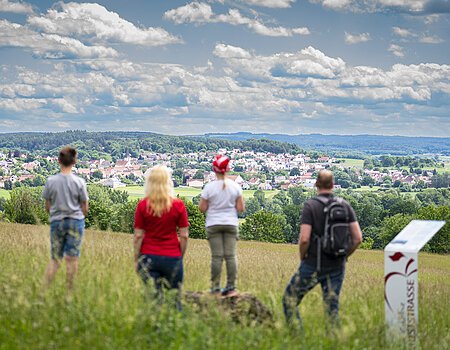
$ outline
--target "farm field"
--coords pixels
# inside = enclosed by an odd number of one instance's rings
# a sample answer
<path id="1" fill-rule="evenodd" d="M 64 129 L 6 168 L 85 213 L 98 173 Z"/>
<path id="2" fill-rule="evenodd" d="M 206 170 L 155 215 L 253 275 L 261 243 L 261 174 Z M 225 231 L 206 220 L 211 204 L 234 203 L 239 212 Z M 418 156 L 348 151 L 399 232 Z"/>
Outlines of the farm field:
<path id="1" fill-rule="evenodd" d="M 191 199 L 201 193 L 201 189 L 192 188 L 188 187 L 174 187 L 175 194 L 181 197 L 186 197 L 187 199 Z M 144 195 L 144 186 L 128 186 L 126 187 L 118 188 L 118 190 L 124 190 L 128 192 L 130 198 L 142 198 Z M 243 193 L 245 199 L 251 198 L 256 190 L 244 190 Z M 266 198 L 271 199 L 279 191 L 275 190 L 265 191 Z"/>
<path id="2" fill-rule="evenodd" d="M 298 265 L 298 249 L 296 245 L 274 244 L 240 241 L 238 245 L 239 273 L 238 289 L 252 293 L 262 300 L 274 313 L 274 322 L 268 325 L 241 325 L 233 323 L 228 316 L 216 309 L 199 312 L 186 305 L 182 313 L 172 312 L 170 307 L 157 308 L 144 302 L 142 286 L 132 267 L 132 235 L 87 230 L 80 262 L 80 272 L 77 280 L 78 286 L 71 298 L 66 298 L 64 290 L 64 274 L 60 272 L 53 286 L 44 293 L 41 284 L 49 253 L 48 227 L 0 223 L 0 267 L 0 349 L 233 349 L 405 349 L 403 345 L 386 339 L 384 327 L 383 280 L 383 255 L 381 251 L 357 251 L 348 264 L 341 299 L 341 329 L 334 335 L 326 329 L 320 292 L 317 288 L 305 297 L 301 307 L 305 328 L 303 334 L 286 328 L 281 309 L 281 298 L 284 288 Z M 448 349 L 450 338 L 448 327 L 450 323 L 450 257 L 420 253 L 420 313 L 419 336 L 421 349 Z M 206 240 L 190 240 L 185 261 L 185 290 L 206 291 L 209 286 L 209 250 Z"/>
<path id="3" fill-rule="evenodd" d="M 363 159 L 344 158 L 335 158 L 343 163 L 340 164 L 343 164 L 348 167 L 354 167 L 358 169 L 363 169 L 364 161 Z"/>

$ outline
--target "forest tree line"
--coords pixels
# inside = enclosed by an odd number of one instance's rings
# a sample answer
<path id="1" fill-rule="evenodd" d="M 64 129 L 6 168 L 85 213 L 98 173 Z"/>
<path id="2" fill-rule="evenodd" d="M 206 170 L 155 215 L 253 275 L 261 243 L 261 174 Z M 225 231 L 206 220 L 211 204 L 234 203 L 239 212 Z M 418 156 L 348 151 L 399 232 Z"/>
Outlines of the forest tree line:
<path id="1" fill-rule="evenodd" d="M 381 249 L 404 227 L 413 219 L 434 220 L 446 220 L 446 224 L 436 236 L 425 247 L 426 251 L 449 254 L 450 250 L 450 189 L 429 189 L 413 194 L 405 194 L 393 189 L 385 192 L 358 192 L 350 190 L 343 190 L 336 192 L 348 201 L 354 208 L 363 232 L 363 249 Z M 313 191 L 294 186 L 287 191 L 280 191 L 272 198 L 267 198 L 265 191 L 256 191 L 253 196 L 246 201 L 246 212 L 241 215 L 240 239 L 279 243 L 297 243 L 301 212 L 305 201 L 314 195 Z M 90 209 L 86 221 L 86 228 L 132 233 L 135 210 L 138 200 L 129 198 L 128 193 L 96 185 L 89 185 Z M 10 199 L 0 199 L 0 208 L 3 220 L 11 222 L 29 224 L 48 224 L 48 215 L 45 210 L 42 195 L 42 187 L 17 187 L 10 192 Z M 190 237 L 195 238 L 206 238 L 205 225 L 205 217 L 198 209 L 199 195 L 191 200 L 182 199 L 186 202 L 190 225 Z"/>

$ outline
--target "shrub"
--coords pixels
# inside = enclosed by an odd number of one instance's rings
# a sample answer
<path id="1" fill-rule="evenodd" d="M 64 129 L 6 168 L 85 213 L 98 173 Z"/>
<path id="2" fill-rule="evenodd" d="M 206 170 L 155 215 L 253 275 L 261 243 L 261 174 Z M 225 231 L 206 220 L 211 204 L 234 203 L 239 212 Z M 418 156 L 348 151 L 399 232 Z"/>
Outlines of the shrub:
<path id="1" fill-rule="evenodd" d="M 17 187 L 12 190 L 10 194 L 10 198 L 6 200 L 4 206 L 6 219 L 11 222 L 27 224 L 31 224 L 48 223 L 48 214 L 45 209 L 45 201 L 42 197 L 42 187 L 37 188 Z"/>
<path id="2" fill-rule="evenodd" d="M 245 221 L 240 228 L 240 235 L 245 240 L 256 240 L 265 242 L 280 243 L 284 242 L 285 236 L 281 220 L 283 216 L 262 210 L 247 217 Z"/>

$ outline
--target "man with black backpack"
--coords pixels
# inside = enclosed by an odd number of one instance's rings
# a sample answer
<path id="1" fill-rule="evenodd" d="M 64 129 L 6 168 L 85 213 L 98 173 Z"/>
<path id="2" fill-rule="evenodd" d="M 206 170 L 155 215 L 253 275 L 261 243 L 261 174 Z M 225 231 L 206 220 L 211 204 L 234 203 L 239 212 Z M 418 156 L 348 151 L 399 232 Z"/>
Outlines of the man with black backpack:
<path id="1" fill-rule="evenodd" d="M 347 201 L 333 195 L 334 182 L 332 173 L 328 170 L 321 170 L 318 175 L 316 182 L 317 196 L 305 202 L 301 218 L 301 225 L 299 242 L 301 263 L 299 269 L 293 276 L 285 291 L 283 298 L 284 313 L 288 323 L 292 323 L 294 317 L 301 322 L 298 306 L 305 295 L 320 282 L 327 311 L 332 322 L 338 323 L 339 295 L 344 277 L 346 260 L 357 248 L 361 244 L 362 234 L 353 209 Z"/>

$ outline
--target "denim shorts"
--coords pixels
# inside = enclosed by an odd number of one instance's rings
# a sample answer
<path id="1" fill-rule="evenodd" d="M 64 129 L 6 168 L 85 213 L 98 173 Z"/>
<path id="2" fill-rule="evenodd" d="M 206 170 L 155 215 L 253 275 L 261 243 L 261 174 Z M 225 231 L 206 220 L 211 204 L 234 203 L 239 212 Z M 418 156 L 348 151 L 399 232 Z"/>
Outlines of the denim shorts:
<path id="1" fill-rule="evenodd" d="M 50 225 L 51 256 L 52 259 L 62 259 L 64 255 L 74 257 L 79 257 L 80 253 L 85 224 L 84 219 L 80 219 L 64 218 L 65 219 L 52 221 Z"/>

